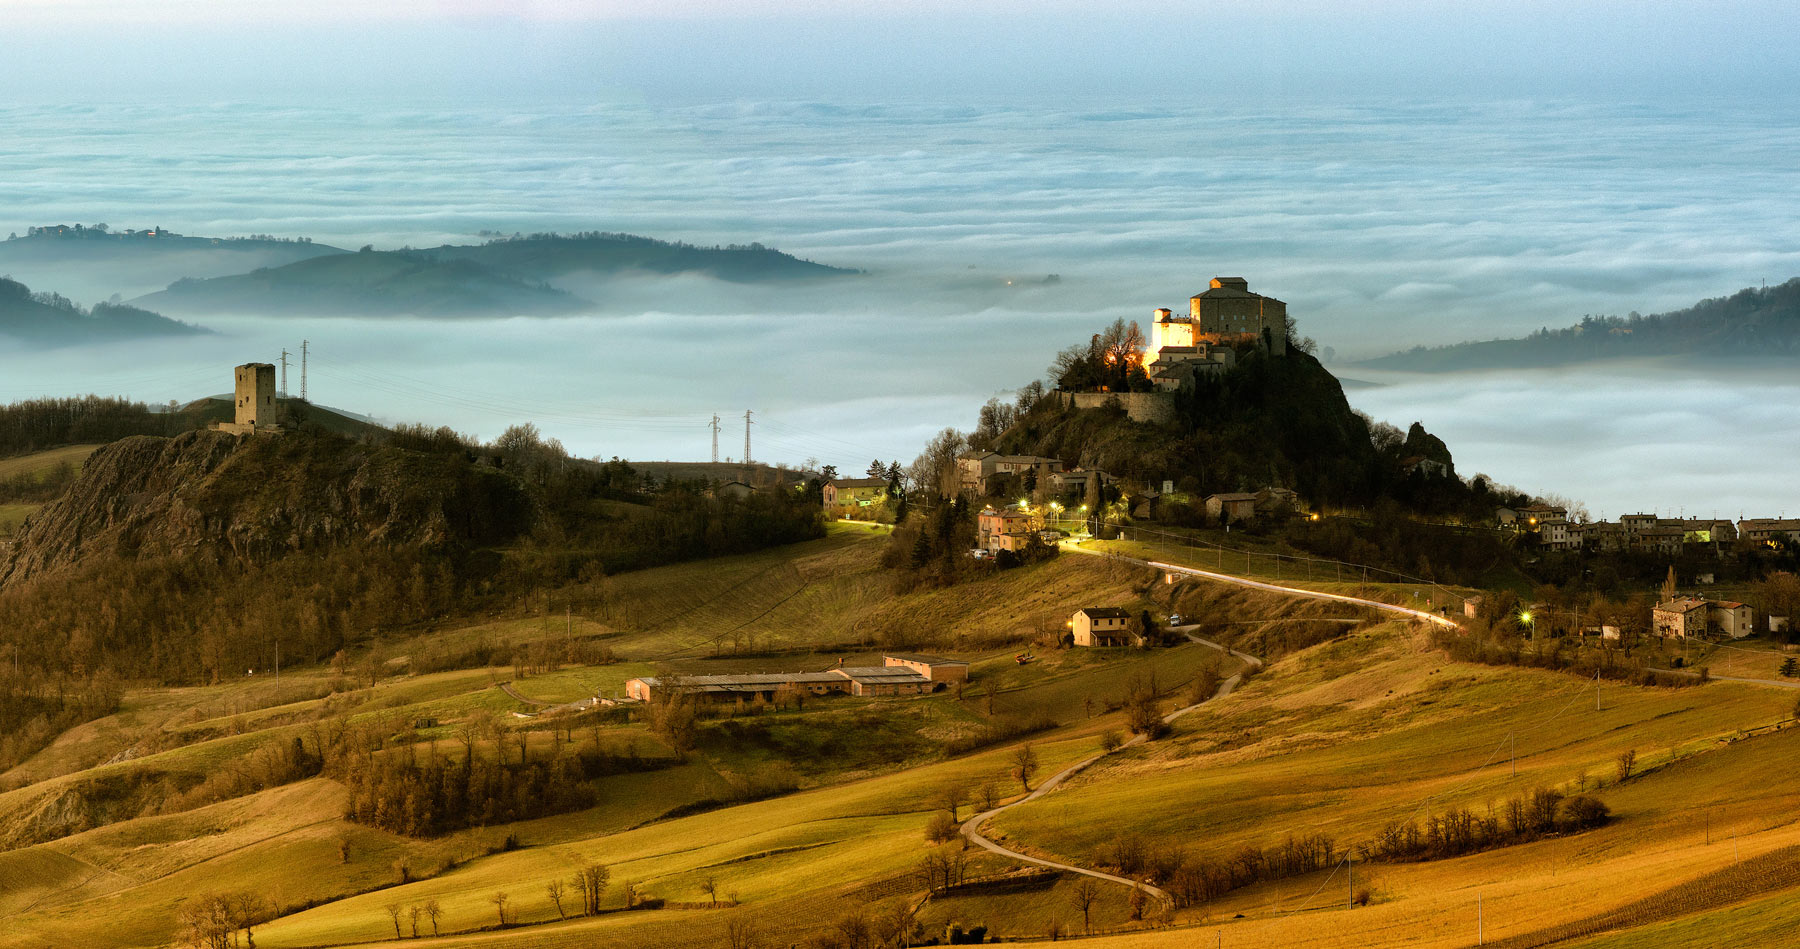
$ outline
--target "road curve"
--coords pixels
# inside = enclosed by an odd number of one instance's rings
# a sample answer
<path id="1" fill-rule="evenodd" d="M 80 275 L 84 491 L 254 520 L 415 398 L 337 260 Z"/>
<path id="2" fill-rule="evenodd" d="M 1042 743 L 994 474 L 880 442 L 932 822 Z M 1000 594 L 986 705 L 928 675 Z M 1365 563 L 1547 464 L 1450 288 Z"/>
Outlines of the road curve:
<path id="1" fill-rule="evenodd" d="M 1447 628 L 1457 628 L 1458 624 L 1446 617 L 1426 611 L 1370 599 L 1276 584 L 1218 572 L 1157 561 L 1149 561 L 1103 551 L 1089 550 L 1075 545 L 1065 545 L 1062 549 L 1095 556 L 1111 557 L 1165 571 L 1300 597 L 1336 601 L 1403 615 Z"/>
<path id="2" fill-rule="evenodd" d="M 1165 890 L 1146 882 L 1031 856 L 1006 848 L 981 833 L 981 829 L 988 819 L 1008 809 L 1037 799 L 1054 790 L 1070 778 L 1112 752 L 1104 751 L 1077 762 L 1043 781 L 1038 787 L 1022 798 L 977 814 L 965 821 L 960 829 L 963 836 L 976 845 L 996 854 L 1023 862 L 1061 871 L 1075 873 L 1139 889 L 1152 897 L 1165 902 L 1173 900 Z M 1227 653 L 1258 669 L 1264 664 L 1261 659 L 1186 633 L 1189 640 Z M 1222 698 L 1229 695 L 1242 682 L 1242 674 L 1235 674 L 1222 682 L 1211 698 Z M 1192 704 L 1177 709 L 1163 716 L 1162 721 L 1169 725 L 1200 705 Z M 1145 735 L 1138 735 L 1121 745 L 1115 752 L 1142 744 L 1147 740 Z"/>
<path id="3" fill-rule="evenodd" d="M 1018 800 L 976 814 L 962 824 L 961 833 L 968 841 L 993 853 L 1026 863 L 1084 875 L 1136 888 L 1157 899 L 1167 901 L 1171 899 L 1167 892 L 1149 883 L 1023 854 L 1000 845 L 981 832 L 988 820 L 1001 812 L 1044 796 L 1109 753 L 1102 752 L 1077 762 L 1045 780 L 1037 788 Z M 1331 600 L 1396 614 L 1450 628 L 1458 626 L 1455 622 L 1437 614 L 1376 600 L 1274 584 L 1238 576 L 1162 562 L 1145 560 L 1065 545 L 1064 549 L 1095 556 L 1108 556 L 1160 570 L 1306 598 Z M 1227 653 L 1255 669 L 1261 669 L 1265 663 L 1259 658 L 1198 637 L 1188 631 L 1195 627 L 1175 627 L 1190 640 Z M 1221 683 L 1213 698 L 1227 697 L 1243 680 L 1239 673 Z M 1163 716 L 1164 723 L 1171 723 L 1199 706 L 1190 704 Z M 1140 735 L 1121 745 L 1120 750 L 1142 744 L 1147 737 Z"/>

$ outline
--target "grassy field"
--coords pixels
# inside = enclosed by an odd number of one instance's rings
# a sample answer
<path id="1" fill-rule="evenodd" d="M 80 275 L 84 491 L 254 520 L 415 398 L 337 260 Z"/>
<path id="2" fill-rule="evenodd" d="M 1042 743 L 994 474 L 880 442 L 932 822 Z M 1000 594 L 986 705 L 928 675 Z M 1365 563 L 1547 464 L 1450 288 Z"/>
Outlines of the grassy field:
<path id="1" fill-rule="evenodd" d="M 39 506 L 35 504 L 17 503 L 0 503 L 0 538 L 7 538 L 16 532 L 24 522 Z"/>
<path id="2" fill-rule="evenodd" d="M 913 901 L 936 796 L 948 784 L 1009 797 L 1021 789 L 1009 771 L 1017 737 L 948 757 L 943 748 L 999 724 L 1048 720 L 1032 737 L 1043 775 L 1095 753 L 1124 720 L 1117 708 L 1133 684 L 1155 679 L 1171 708 L 1201 670 L 1239 671 L 1216 650 L 1194 643 L 1154 650 L 1060 650 L 1053 645 L 1074 607 L 1184 608 L 1236 642 L 1274 644 L 1297 622 L 1333 638 L 1286 654 L 1235 692 L 1180 719 L 1170 736 L 1109 756 L 1054 793 L 1003 813 L 988 825 L 1008 846 L 1095 867 L 1121 834 L 1179 843 L 1203 858 L 1321 831 L 1344 845 L 1367 840 L 1388 822 L 1460 806 L 1480 810 L 1537 785 L 1598 793 L 1619 819 L 1600 829 L 1444 861 L 1356 866 L 1371 905 L 1344 910 L 1349 883 L 1340 871 L 1257 885 L 1174 915 L 1175 930 L 1099 936 L 1093 946 L 1469 946 L 1477 897 L 1489 940 L 1597 914 L 1800 840 L 1791 764 L 1800 753 L 1800 728 L 1769 729 L 1793 716 L 1793 692 L 1728 682 L 1681 690 L 1601 686 L 1554 672 L 1448 663 L 1407 625 L 1344 613 L 1343 605 L 1213 584 L 1165 584 L 1151 570 L 1075 554 L 957 587 L 895 595 L 877 561 L 885 532 L 839 523 L 824 539 L 779 550 L 610 577 L 596 609 L 567 614 L 553 593 L 521 615 L 468 617 L 388 636 L 371 648 L 381 671 L 312 667 L 192 689 L 131 689 L 118 713 L 74 729 L 2 778 L 0 828 L 12 834 L 97 802 L 93 783 L 202 778 L 331 719 L 376 726 L 389 748 L 420 741 L 457 754 L 460 725 L 492 721 L 529 732 L 533 754 L 548 754 L 555 739 L 546 706 L 620 691 L 626 678 L 649 673 L 795 670 L 877 662 L 888 647 L 948 652 L 973 662 L 970 686 L 921 698 L 812 700 L 799 710 L 721 707 L 702 721 L 694 756 L 679 766 L 594 780 L 594 808 L 414 840 L 345 821 L 346 790 L 328 778 L 309 779 L 176 813 L 109 813 L 93 828 L 0 852 L 0 946 L 167 944 L 181 903 L 196 894 L 251 889 L 283 908 L 279 918 L 255 931 L 259 946 L 375 945 L 395 938 L 386 906 L 442 905 L 439 946 L 721 945 L 727 920 L 748 919 L 774 944 L 799 943 L 843 914 Z M 1019 939 L 1081 928 L 1068 876 L 932 899 L 919 912 L 929 933 L 956 922 Z M 487 645 L 567 639 L 605 643 L 618 661 L 522 676 L 511 664 L 410 674 L 411 659 Z M 1642 928 L 1643 946 L 1686 946 L 1718 926 L 1750 945 L 1800 915 L 1775 894 Z M 561 922 L 544 886 L 590 860 L 612 869 L 604 915 Z M 726 805 L 740 776 L 789 767 L 800 790 L 764 800 Z M 640 719 L 603 725 L 606 745 L 669 753 Z M 1097 930 L 1131 927 L 1124 887 L 1106 886 L 1090 917 Z M 627 881 L 668 908 L 622 912 Z M 1615 784 L 1612 762 L 1625 749 L 1637 751 L 1639 775 Z M 493 896 L 503 891 L 515 925 L 498 932 Z M 979 875 L 1012 869 L 985 853 L 972 864 Z M 707 906 L 709 877 L 730 909 Z"/>
<path id="3" fill-rule="evenodd" d="M 23 475 L 41 476 L 64 463 L 78 469 L 91 454 L 101 446 L 97 444 L 67 446 L 29 454 L 0 458 L 0 481 L 8 480 Z"/>

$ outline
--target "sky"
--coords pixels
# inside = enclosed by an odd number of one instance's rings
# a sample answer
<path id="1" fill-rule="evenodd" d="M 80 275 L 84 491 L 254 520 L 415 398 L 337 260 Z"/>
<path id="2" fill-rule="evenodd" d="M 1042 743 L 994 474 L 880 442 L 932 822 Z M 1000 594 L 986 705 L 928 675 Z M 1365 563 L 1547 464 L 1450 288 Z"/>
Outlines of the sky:
<path id="1" fill-rule="evenodd" d="M 1691 97 L 1791 95 L 1800 64 L 1785 45 L 1800 17 L 1793 4 L 1760 0 L 1643 3 L 1618 0 L 1517 0 L 1505 4 L 1428 0 L 1178 3 L 1117 0 L 1102 5 L 1080 0 L 885 0 L 879 4 L 812 0 L 386 0 L 376 4 L 335 0 L 0 0 L 8 35 L 6 84 L 15 101 L 159 97 L 250 98 L 316 103 L 319 96 L 463 96 L 646 97 L 654 101 L 718 97 L 831 98 L 1128 96 L 1276 100 L 1405 95 Z"/>
<path id="2" fill-rule="evenodd" d="M 1041 375 L 1054 352 L 1116 318 L 1141 319 L 1232 273 L 1281 300 L 1335 360 L 1355 406 L 1402 426 L 1416 419 L 1450 443 L 1462 471 L 1585 502 L 1596 515 L 1643 509 L 1778 514 L 1791 503 L 1781 473 L 1800 463 L 1799 391 L 1782 374 L 1623 369 L 1440 380 L 1375 376 L 1348 363 L 1410 346 L 1518 334 L 1596 314 L 1653 313 L 1800 274 L 1799 65 L 1775 45 L 1800 25 L 1785 4 L 1113 3 L 799 3 L 629 3 L 340 2 L 0 0 L 7 65 L 0 82 L 0 234 L 53 220 L 168 227 L 187 234 L 297 234 L 345 247 L 472 242 L 480 231 L 619 230 L 704 244 L 759 242 L 870 274 L 841 288 L 780 292 L 683 279 L 574 288 L 609 302 L 599 312 L 562 320 L 497 319 L 446 324 L 220 317 L 204 342 L 0 358 L 0 400 L 94 390 L 160 402 L 224 390 L 225 367 L 312 342 L 314 399 L 392 421 L 429 421 L 487 437 L 529 417 L 583 456 L 705 458 L 711 414 L 726 419 L 725 454 L 741 454 L 742 411 L 756 411 L 757 458 L 862 468 L 870 457 L 909 459 L 940 428 L 972 426 L 978 405 Z M 85 303 L 157 290 L 169 273 L 13 273 Z M 1739 450 L 1672 457 L 1653 446 L 1698 433 Z"/>

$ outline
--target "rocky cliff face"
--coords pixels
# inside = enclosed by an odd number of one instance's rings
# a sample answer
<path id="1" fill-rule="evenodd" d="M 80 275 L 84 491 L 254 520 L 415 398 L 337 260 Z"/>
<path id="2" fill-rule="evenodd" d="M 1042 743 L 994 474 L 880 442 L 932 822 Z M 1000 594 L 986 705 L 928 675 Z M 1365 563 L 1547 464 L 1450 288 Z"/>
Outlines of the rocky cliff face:
<path id="1" fill-rule="evenodd" d="M 297 552 L 358 544 L 430 547 L 481 546 L 506 542 L 532 529 L 538 520 L 537 508 L 516 478 L 454 458 L 360 444 L 332 436 L 296 435 L 241 437 L 215 432 L 193 432 L 172 438 L 137 436 L 118 441 L 94 453 L 69 491 L 33 516 L 0 563 L 0 587 L 101 558 L 193 558 L 263 563 Z"/>

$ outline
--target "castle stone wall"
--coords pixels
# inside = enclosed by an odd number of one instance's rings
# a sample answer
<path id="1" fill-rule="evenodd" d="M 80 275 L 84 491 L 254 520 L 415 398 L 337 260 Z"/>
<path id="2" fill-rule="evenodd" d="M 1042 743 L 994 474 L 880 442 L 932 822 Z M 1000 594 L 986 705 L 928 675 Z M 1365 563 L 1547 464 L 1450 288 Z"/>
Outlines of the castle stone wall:
<path id="1" fill-rule="evenodd" d="M 1176 418 L 1173 394 L 1168 392 L 1133 392 L 1121 393 L 1099 392 L 1063 392 L 1057 394 L 1063 406 L 1081 409 L 1096 409 L 1104 407 L 1110 400 L 1117 400 L 1131 420 L 1151 424 L 1165 424 L 1173 422 Z"/>

